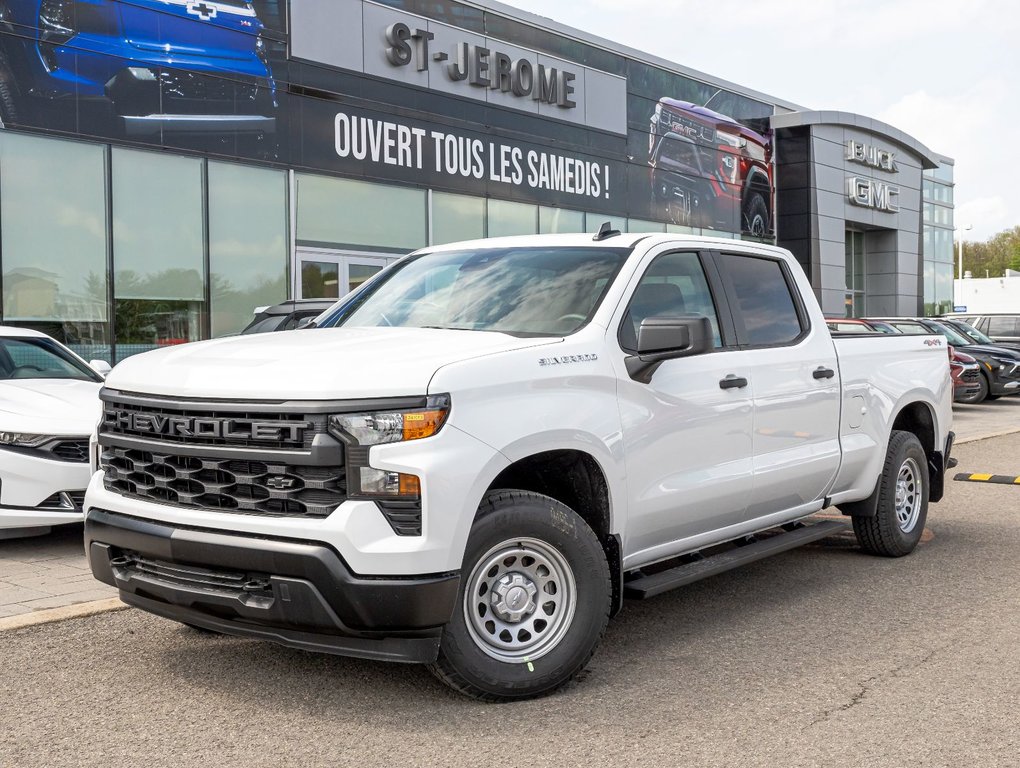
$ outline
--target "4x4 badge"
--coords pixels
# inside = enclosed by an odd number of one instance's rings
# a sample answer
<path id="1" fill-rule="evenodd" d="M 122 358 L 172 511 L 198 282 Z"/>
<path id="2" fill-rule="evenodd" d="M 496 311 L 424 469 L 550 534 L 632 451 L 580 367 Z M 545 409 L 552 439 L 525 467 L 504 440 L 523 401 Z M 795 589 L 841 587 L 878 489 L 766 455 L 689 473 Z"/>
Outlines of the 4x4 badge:
<path id="1" fill-rule="evenodd" d="M 266 482 L 267 487 L 277 490 L 286 490 L 292 488 L 295 483 L 295 479 L 283 476 L 272 476 Z"/>

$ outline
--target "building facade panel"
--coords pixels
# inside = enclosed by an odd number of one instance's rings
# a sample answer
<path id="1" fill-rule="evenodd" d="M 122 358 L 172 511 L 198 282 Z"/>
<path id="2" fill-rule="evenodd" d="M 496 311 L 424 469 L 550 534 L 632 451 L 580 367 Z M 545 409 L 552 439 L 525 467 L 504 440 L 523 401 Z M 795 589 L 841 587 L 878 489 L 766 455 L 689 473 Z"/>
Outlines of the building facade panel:
<path id="1" fill-rule="evenodd" d="M 0 21 L 0 76 L 11 91 L 0 107 L 0 272 L 3 322 L 40 326 L 81 351 L 120 358 L 152 347 L 237 332 L 255 307 L 286 297 L 338 296 L 407 251 L 452 239 L 538 231 L 596 230 L 605 220 L 622 229 L 698 233 L 778 242 L 794 251 L 829 313 L 857 312 L 873 301 L 904 314 L 939 308 L 951 267 L 952 165 L 890 125 L 846 112 L 813 111 L 487 0 L 254 0 L 250 3 L 168 3 L 151 0 L 93 0 L 88 17 L 67 13 L 68 25 L 53 33 L 46 12 L 76 5 L 69 0 L 44 3 L 9 2 Z M 64 183 L 57 189 L 33 182 L 25 164 L 43 170 L 56 163 Z M 60 213 L 48 228 L 27 202 Z M 893 287 L 868 275 L 903 274 Z"/>

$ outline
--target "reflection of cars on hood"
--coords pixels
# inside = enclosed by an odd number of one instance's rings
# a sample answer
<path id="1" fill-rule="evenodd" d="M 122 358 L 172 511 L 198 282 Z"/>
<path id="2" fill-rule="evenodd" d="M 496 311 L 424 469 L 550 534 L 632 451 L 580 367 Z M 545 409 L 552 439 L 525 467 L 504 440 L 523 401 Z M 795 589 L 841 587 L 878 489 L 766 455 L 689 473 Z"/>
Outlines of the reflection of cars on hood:
<path id="1" fill-rule="evenodd" d="M 0 115 L 4 122 L 61 125 L 61 119 L 80 119 L 84 132 L 115 133 L 143 139 L 165 135 L 249 135 L 263 141 L 275 135 L 275 89 L 258 18 L 248 0 L 89 0 L 3 0 L 0 9 L 0 39 Z"/>
<path id="2" fill-rule="evenodd" d="M 771 143 L 769 139 L 727 116 L 691 102 L 662 97 L 652 114 L 649 135 L 649 162 L 652 167 L 652 205 L 658 209 L 664 209 L 673 223 L 694 226 L 712 226 L 723 229 L 736 230 L 732 217 L 739 210 L 741 230 L 761 238 L 771 229 Z M 692 143 L 702 157 L 697 165 L 685 161 L 686 169 L 670 160 L 674 155 L 685 151 L 670 145 L 685 140 Z M 689 175 L 697 174 L 704 183 L 705 197 L 701 196 Z M 688 200 L 689 194 L 699 194 L 695 200 Z M 696 216 L 694 208 L 702 209 Z"/>
<path id="3" fill-rule="evenodd" d="M 90 477 L 88 457 L 90 436 L 100 417 L 99 391 L 103 378 L 79 357 L 59 343 L 36 331 L 0 326 L 0 538 L 47 532 L 50 526 L 81 521 L 83 496 Z"/>
<path id="4" fill-rule="evenodd" d="M 976 359 L 980 367 L 981 375 L 978 383 L 980 390 L 975 399 L 967 402 L 980 402 L 986 399 L 995 399 L 1000 396 L 1010 394 L 1020 394 L 1020 352 L 995 345 L 978 344 L 937 318 L 881 318 L 901 332 L 911 334 L 940 334 L 954 347 Z"/>
<path id="5" fill-rule="evenodd" d="M 256 308 L 253 319 L 240 333 L 243 335 L 295 329 L 321 314 L 336 303 L 335 299 L 300 299 L 286 301 L 276 305 Z"/>

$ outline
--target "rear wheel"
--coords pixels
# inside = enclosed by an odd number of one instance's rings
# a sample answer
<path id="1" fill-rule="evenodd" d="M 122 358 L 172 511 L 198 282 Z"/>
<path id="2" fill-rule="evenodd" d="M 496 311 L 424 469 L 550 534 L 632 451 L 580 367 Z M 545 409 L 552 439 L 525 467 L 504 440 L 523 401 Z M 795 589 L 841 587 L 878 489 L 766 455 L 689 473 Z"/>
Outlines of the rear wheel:
<path id="1" fill-rule="evenodd" d="M 891 437 L 880 482 L 876 515 L 872 517 L 852 517 L 853 528 L 861 548 L 872 554 L 893 557 L 909 554 L 915 548 L 921 537 L 926 519 L 928 503 L 928 476 L 927 457 L 916 436 L 910 432 L 894 431 Z"/>
<path id="2" fill-rule="evenodd" d="M 588 663 L 604 632 L 610 611 L 611 588 L 606 554 L 594 533 L 574 511 L 552 498 L 524 491 L 497 491 L 485 498 L 472 528 L 464 561 L 458 606 L 444 632 L 437 662 L 429 668 L 445 684 L 474 698 L 491 701 L 526 699 L 548 694 L 563 686 Z"/>

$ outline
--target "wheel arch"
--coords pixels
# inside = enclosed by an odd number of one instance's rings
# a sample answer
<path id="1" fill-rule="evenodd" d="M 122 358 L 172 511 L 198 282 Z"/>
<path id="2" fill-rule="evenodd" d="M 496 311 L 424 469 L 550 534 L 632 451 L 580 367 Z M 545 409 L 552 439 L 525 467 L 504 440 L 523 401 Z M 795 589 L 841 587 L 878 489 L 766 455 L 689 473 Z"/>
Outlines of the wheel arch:
<path id="1" fill-rule="evenodd" d="M 613 585 L 612 614 L 617 613 L 622 605 L 622 549 L 620 536 L 614 529 L 612 494 L 609 477 L 600 461 L 591 453 L 575 447 L 560 447 L 538 451 L 518 458 L 499 472 L 488 485 L 485 494 L 500 489 L 522 490 L 543 494 L 559 501 L 577 513 L 593 531 L 603 547 L 609 564 Z"/>
<path id="2" fill-rule="evenodd" d="M 942 449 L 938 444 L 938 429 L 935 408 L 925 400 L 912 400 L 901 405 L 892 419 L 889 433 L 883 446 L 883 450 L 887 450 L 893 432 L 902 431 L 914 434 L 920 443 L 927 459 L 929 478 L 929 502 L 937 502 L 942 498 L 944 491 L 945 462 Z M 840 504 L 840 510 L 844 515 L 864 517 L 875 517 L 881 483 L 876 481 L 875 489 L 870 496 L 860 501 Z"/>

